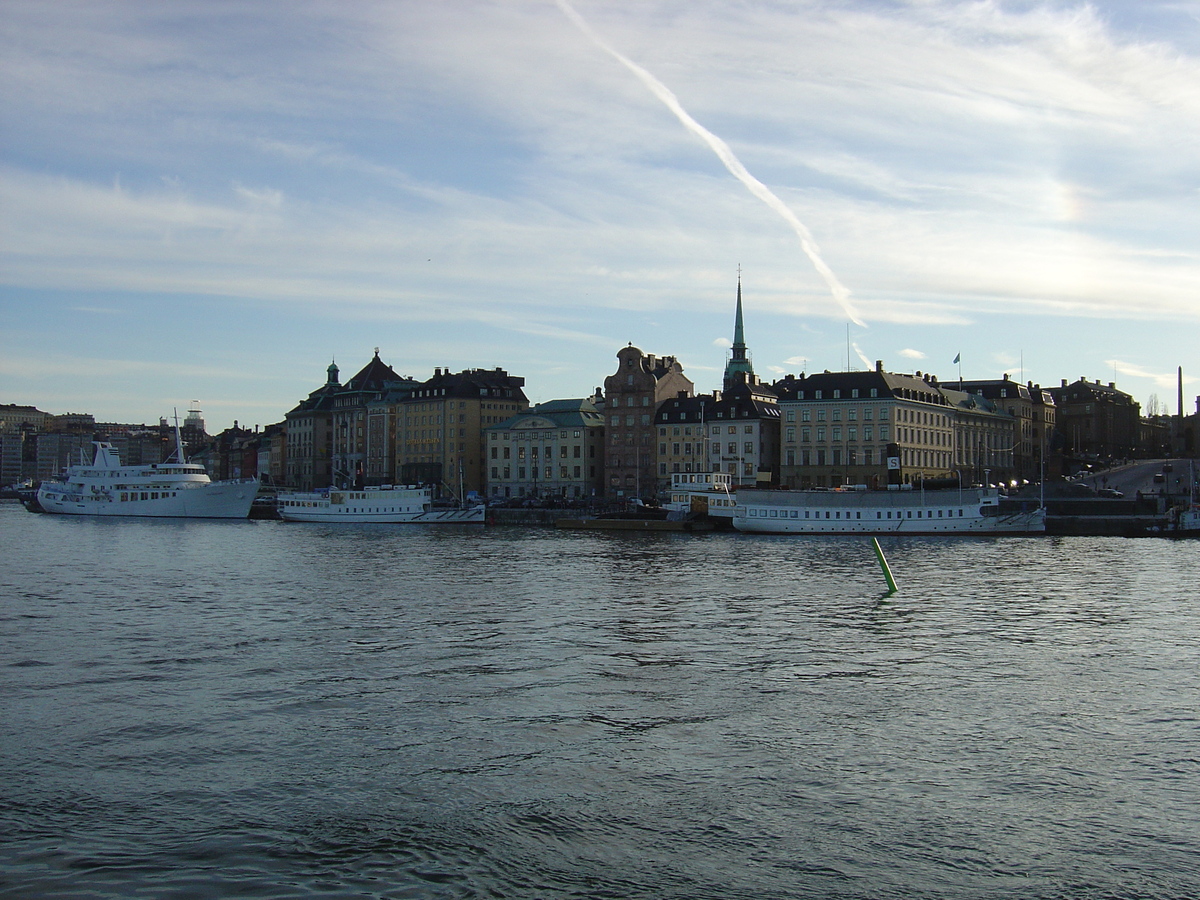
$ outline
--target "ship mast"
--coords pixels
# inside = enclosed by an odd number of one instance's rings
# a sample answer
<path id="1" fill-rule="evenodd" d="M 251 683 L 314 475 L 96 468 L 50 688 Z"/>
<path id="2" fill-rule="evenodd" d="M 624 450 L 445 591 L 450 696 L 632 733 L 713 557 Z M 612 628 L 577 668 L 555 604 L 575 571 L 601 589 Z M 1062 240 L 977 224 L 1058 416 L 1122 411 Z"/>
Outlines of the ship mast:
<path id="1" fill-rule="evenodd" d="M 176 445 L 175 453 L 176 461 L 180 464 L 185 464 L 183 446 L 177 408 L 173 408 L 174 426 Z M 171 459 L 168 456 L 168 461 Z"/>

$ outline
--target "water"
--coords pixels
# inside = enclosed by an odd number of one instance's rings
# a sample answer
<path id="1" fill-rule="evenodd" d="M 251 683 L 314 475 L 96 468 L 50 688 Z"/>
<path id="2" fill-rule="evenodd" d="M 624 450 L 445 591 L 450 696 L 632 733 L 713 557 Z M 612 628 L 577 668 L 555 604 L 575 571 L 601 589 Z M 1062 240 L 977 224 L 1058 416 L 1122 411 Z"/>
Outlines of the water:
<path id="1" fill-rule="evenodd" d="M 868 540 L 726 535 L 612 534 L 509 528 L 285 525 L 273 522 L 102 521 L 35 515 L 3 502 L 0 520 L 0 897 L 775 898 L 1182 898 L 1200 895 L 1200 542 L 1151 539 L 893 539 L 883 543 L 901 590 L 889 599 Z"/>

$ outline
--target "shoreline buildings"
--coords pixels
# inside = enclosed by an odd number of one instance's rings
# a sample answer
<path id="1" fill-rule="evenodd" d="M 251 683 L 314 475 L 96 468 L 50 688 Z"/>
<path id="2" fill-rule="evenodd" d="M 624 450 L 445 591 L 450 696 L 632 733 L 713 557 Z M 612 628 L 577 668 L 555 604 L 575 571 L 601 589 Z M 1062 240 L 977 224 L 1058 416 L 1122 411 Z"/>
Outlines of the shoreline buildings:
<path id="1" fill-rule="evenodd" d="M 934 374 L 888 372 L 879 360 L 873 369 L 790 374 L 769 384 L 756 375 L 745 334 L 742 280 L 738 274 L 733 337 L 719 390 L 700 394 L 676 357 L 647 354 L 631 342 L 617 351 L 617 366 L 592 397 L 549 401 L 531 408 L 524 391 L 525 379 L 498 368 L 436 369 L 425 381 L 399 374 L 376 353 L 344 384 L 337 363 L 329 364 L 324 382 L 263 432 L 234 427 L 210 439 L 195 403 L 182 427 L 193 454 L 217 478 L 261 476 L 265 482 L 298 490 L 392 484 L 431 484 L 443 498 L 474 494 L 498 500 L 603 498 L 611 501 L 662 496 L 677 473 L 723 473 L 739 486 L 795 488 L 945 483 L 1010 485 L 1038 481 L 1098 460 L 1197 454 L 1200 411 L 1184 415 L 1181 371 L 1177 415 L 1140 416 L 1140 405 L 1114 385 L 1081 379 L 1052 388 L 1002 379 L 941 381 Z M 165 419 L 157 427 L 97 423 L 87 414 L 52 416 L 32 407 L 0 404 L 0 484 L 53 475 L 78 458 L 97 434 L 119 445 L 122 457 L 132 463 L 161 461 L 169 443 Z"/>

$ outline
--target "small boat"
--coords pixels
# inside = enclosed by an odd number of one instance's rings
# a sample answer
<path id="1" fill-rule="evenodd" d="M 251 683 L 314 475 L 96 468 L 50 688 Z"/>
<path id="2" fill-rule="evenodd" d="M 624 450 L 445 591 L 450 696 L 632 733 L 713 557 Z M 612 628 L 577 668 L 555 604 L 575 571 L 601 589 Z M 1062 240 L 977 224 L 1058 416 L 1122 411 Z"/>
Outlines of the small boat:
<path id="1" fill-rule="evenodd" d="M 1181 537 L 1200 537 L 1200 503 L 1194 503 L 1189 506 L 1176 509 L 1172 514 L 1169 521 L 1169 534 Z"/>
<path id="2" fill-rule="evenodd" d="M 486 509 L 483 505 L 440 507 L 434 505 L 430 487 L 385 485 L 350 489 L 323 489 L 311 492 L 279 492 L 275 506 L 279 517 L 286 521 L 332 523 L 431 524 L 483 524 L 486 520 Z"/>
<path id="3" fill-rule="evenodd" d="M 695 532 L 712 531 L 714 526 L 706 517 L 667 507 L 646 505 L 640 500 L 634 499 L 626 509 L 615 512 L 609 512 L 586 518 L 563 518 L 555 521 L 555 527 L 563 529 L 642 531 L 666 531 Z"/>
<path id="4" fill-rule="evenodd" d="M 830 490 L 738 490 L 733 525 L 738 531 L 781 534 L 1025 535 L 1045 533 L 1045 509 L 1040 503 L 1034 508 L 1027 508 L 1032 504 L 1002 503 L 997 489 L 971 488 L 918 491 L 907 485 L 897 485 L 894 489 L 870 491 L 864 486 Z"/>
<path id="5" fill-rule="evenodd" d="M 109 442 L 93 440 L 94 456 L 92 463 L 71 466 L 57 479 L 42 481 L 35 499 L 42 512 L 75 515 L 246 519 L 259 487 L 256 479 L 212 482 L 202 465 L 185 462 L 178 432 L 176 452 L 168 461 L 157 464 L 121 466 L 118 450 Z"/>

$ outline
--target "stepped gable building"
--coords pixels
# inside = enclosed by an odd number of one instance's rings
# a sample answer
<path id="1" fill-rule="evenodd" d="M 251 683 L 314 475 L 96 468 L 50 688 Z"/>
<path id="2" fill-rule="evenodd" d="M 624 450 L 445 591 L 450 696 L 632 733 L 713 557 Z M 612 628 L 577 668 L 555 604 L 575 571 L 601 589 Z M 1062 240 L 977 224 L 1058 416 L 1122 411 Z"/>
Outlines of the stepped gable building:
<path id="1" fill-rule="evenodd" d="M 431 484 L 439 487 L 444 494 L 457 497 L 466 492 L 484 493 L 486 474 L 484 428 L 504 421 L 528 408 L 529 404 L 523 390 L 524 378 L 510 375 L 500 367 L 493 369 L 469 369 L 456 373 L 439 367 L 432 378 L 419 384 L 395 405 L 395 469 L 399 481 L 412 484 Z"/>
<path id="2" fill-rule="evenodd" d="M 655 357 L 630 344 L 617 353 L 618 365 L 616 372 L 604 380 L 604 412 L 607 419 L 604 479 L 606 496 L 610 499 L 654 498 L 660 490 L 669 487 L 669 476 L 660 482 L 658 474 L 655 416 L 661 403 L 670 398 L 694 395 L 694 385 L 683 373 L 682 365 L 673 356 Z"/>
<path id="3" fill-rule="evenodd" d="M 492 499 L 528 498 L 569 500 L 597 497 L 603 489 L 604 418 L 591 398 L 548 401 L 484 429 L 487 448 L 487 494 Z"/>
<path id="4" fill-rule="evenodd" d="M 878 361 L 874 371 L 828 372 L 797 377 L 790 375 L 774 384 L 782 416 L 780 481 L 787 487 L 801 488 L 865 484 L 876 488 L 891 483 L 910 483 L 939 479 L 983 480 L 985 472 L 972 461 L 994 459 L 997 472 L 1011 470 L 1014 419 L 981 398 L 971 401 L 965 393 L 947 391 L 933 375 L 918 373 L 911 375 L 886 372 Z"/>
<path id="5" fill-rule="evenodd" d="M 339 369 L 334 361 L 327 367 L 327 381 L 285 415 L 286 447 L 282 466 L 287 485 L 298 490 L 306 491 L 331 486 L 333 474 L 331 463 L 333 453 L 332 438 L 333 399 L 342 387 L 339 381 Z"/>
<path id="6" fill-rule="evenodd" d="M 1013 452 L 1013 478 L 1038 483 L 1043 479 L 1043 460 L 1048 456 L 1056 421 L 1054 399 L 1050 392 L 1031 382 L 1023 385 L 1013 381 L 1006 373 L 1002 379 L 962 381 L 958 383 L 958 390 L 984 397 L 1016 419 L 1016 437 Z"/>
<path id="7" fill-rule="evenodd" d="M 1136 455 L 1139 440 L 1140 422 L 1140 405 L 1129 395 L 1117 389 L 1114 382 L 1104 385 L 1098 380 L 1090 383 L 1085 377 L 1071 384 L 1063 379 L 1059 388 L 1049 388 L 1056 404 L 1056 430 L 1065 455 L 1076 457 L 1113 459 L 1118 458 L 1130 458 Z"/>

